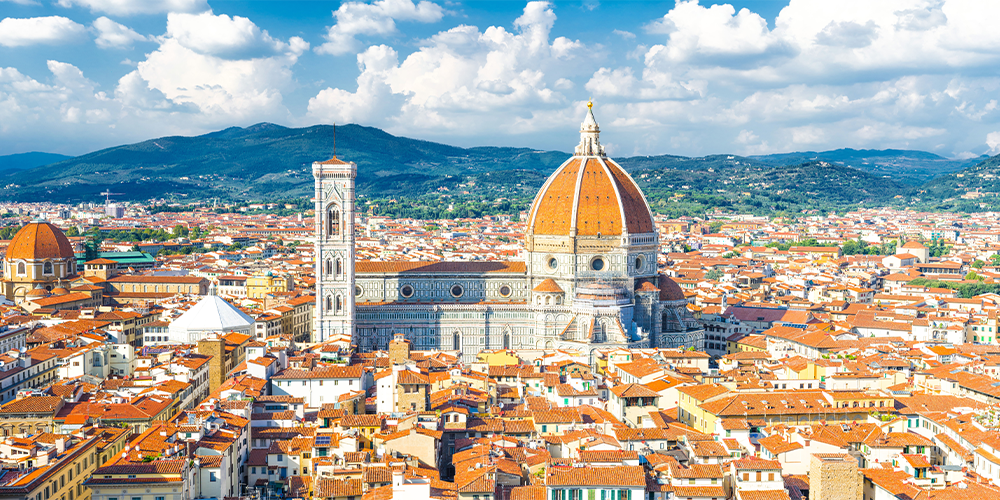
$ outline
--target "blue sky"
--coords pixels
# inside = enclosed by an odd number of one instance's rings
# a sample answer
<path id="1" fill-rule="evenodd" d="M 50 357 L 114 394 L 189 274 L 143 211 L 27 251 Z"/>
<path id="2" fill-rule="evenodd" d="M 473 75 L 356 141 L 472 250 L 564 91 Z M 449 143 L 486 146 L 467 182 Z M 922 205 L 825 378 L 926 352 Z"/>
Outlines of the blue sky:
<path id="1" fill-rule="evenodd" d="M 395 134 L 459 145 L 508 145 L 571 151 L 587 98 L 593 98 L 603 140 L 613 155 L 755 153 L 851 148 L 918 148 L 952 158 L 1000 152 L 1000 33 L 989 21 L 1000 17 L 1000 3 L 969 0 L 805 0 L 714 3 L 707 1 L 652 2 L 591 0 L 570 2 L 386 0 L 344 2 L 171 0 L 0 0 L 0 155 L 36 150 L 76 154 L 165 135 L 190 135 L 266 121 L 293 127 L 336 122 L 377 126 Z"/>

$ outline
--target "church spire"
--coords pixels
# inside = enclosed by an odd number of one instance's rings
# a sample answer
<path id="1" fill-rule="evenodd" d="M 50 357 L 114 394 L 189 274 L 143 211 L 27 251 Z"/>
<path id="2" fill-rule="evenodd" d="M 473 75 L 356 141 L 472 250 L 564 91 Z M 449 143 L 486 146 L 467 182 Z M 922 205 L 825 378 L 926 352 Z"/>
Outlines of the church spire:
<path id="1" fill-rule="evenodd" d="M 600 129 L 592 111 L 593 101 L 588 101 L 587 105 L 588 109 L 587 113 L 582 123 L 580 132 L 581 138 L 580 144 L 575 149 L 576 156 L 605 156 L 604 147 L 600 145 L 599 138 Z"/>

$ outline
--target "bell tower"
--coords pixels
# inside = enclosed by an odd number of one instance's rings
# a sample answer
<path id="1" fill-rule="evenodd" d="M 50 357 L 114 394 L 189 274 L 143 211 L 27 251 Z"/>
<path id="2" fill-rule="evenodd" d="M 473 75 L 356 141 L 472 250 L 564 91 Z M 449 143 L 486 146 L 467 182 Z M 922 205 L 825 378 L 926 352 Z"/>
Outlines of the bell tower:
<path id="1" fill-rule="evenodd" d="M 315 181 L 315 257 L 316 301 L 312 342 L 322 342 L 341 335 L 355 339 L 354 317 L 355 313 L 355 243 L 354 228 L 356 163 L 344 162 L 335 156 L 328 161 L 314 162 L 312 168 Z"/>

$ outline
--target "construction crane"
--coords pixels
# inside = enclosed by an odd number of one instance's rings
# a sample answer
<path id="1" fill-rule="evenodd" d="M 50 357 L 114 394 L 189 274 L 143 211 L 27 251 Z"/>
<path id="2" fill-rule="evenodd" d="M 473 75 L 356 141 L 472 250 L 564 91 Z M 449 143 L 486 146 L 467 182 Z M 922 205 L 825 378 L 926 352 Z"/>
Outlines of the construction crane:
<path id="1" fill-rule="evenodd" d="M 106 197 L 106 205 L 110 204 L 110 196 L 117 195 L 124 195 L 124 193 L 115 193 L 111 192 L 107 190 L 98 194 L 105 195 Z"/>

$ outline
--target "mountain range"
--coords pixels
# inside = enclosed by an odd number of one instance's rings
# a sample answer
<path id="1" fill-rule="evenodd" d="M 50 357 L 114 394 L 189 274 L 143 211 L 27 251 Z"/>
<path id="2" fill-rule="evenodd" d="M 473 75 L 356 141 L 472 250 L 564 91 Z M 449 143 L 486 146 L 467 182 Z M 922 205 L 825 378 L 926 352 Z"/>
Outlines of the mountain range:
<path id="1" fill-rule="evenodd" d="M 101 191 L 110 190 L 120 199 L 143 200 L 158 198 L 176 201 L 214 198 L 229 202 L 312 196 L 311 163 L 334 155 L 358 163 L 358 194 L 371 200 L 392 199 L 454 201 L 506 199 L 520 205 L 528 203 L 545 179 L 571 153 L 508 147 L 458 147 L 394 136 L 376 128 L 352 125 L 333 127 L 321 125 L 298 129 L 263 123 L 244 128 L 234 127 L 195 137 L 172 136 L 109 148 L 76 157 L 35 153 L 0 157 L 1 199 L 16 201 L 99 202 Z M 950 159 L 922 151 L 840 149 L 822 152 L 800 152 L 757 156 L 719 155 L 692 157 L 668 155 L 615 158 L 642 185 L 653 208 L 661 212 L 683 214 L 718 208 L 759 212 L 843 209 L 856 206 L 933 204 L 954 208 L 983 208 L 983 198 L 972 204 L 954 205 L 967 191 L 1000 192 L 1000 183 L 993 175 L 1000 160 L 994 158 Z"/>

